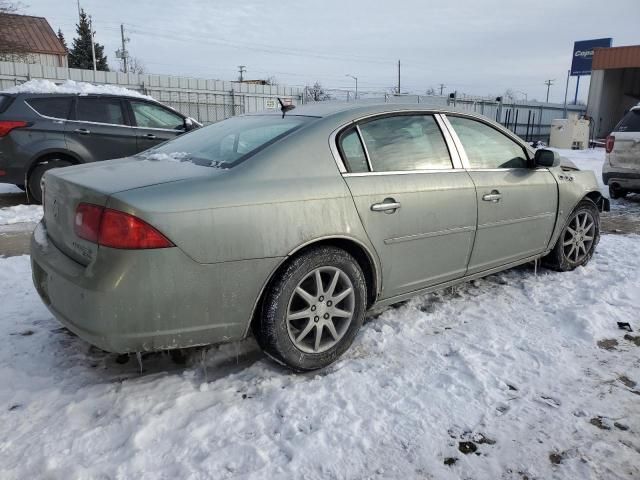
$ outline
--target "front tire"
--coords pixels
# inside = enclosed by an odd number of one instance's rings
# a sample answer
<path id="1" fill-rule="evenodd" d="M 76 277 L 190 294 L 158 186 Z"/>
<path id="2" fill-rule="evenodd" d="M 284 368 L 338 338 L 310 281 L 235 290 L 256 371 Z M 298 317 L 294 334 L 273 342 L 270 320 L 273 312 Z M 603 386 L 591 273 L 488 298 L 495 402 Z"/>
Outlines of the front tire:
<path id="1" fill-rule="evenodd" d="M 59 159 L 52 159 L 35 166 L 29 175 L 27 185 L 27 192 L 31 202 L 41 204 L 42 202 L 42 196 L 41 181 L 45 172 L 54 168 L 60 168 L 73 165 L 70 161 Z"/>
<path id="2" fill-rule="evenodd" d="M 587 264 L 592 257 L 600 237 L 600 219 L 599 212 L 595 204 L 589 200 L 582 200 L 571 213 L 553 249 L 542 261 L 545 266 L 558 271 L 569 271 Z"/>
<path id="3" fill-rule="evenodd" d="M 323 368 L 334 362 L 349 348 L 364 320 L 367 300 L 366 279 L 356 260 L 344 250 L 326 246 L 312 249 L 293 259 L 271 285 L 263 302 L 261 317 L 254 327 L 254 332 L 258 342 L 267 355 L 296 371 L 308 371 Z"/>

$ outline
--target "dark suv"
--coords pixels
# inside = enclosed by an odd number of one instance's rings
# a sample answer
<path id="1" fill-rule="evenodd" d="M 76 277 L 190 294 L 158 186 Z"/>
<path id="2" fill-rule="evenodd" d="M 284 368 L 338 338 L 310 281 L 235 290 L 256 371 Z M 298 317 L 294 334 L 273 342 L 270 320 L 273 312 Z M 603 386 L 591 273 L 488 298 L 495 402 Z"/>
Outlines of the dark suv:
<path id="1" fill-rule="evenodd" d="M 192 119 L 155 101 L 143 98 L 111 95 L 0 93 L 0 182 L 14 184 L 28 191 L 30 200 L 37 202 L 41 201 L 40 179 L 46 170 L 76 164 L 124 157 L 143 151 L 200 125 Z"/>

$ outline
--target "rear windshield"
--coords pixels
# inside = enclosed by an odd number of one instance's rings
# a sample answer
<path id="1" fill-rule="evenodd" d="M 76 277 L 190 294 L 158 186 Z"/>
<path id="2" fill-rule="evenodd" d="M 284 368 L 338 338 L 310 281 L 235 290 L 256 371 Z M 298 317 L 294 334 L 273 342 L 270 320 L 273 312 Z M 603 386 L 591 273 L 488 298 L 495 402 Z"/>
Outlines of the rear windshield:
<path id="1" fill-rule="evenodd" d="M 0 113 L 4 112 L 6 110 L 13 100 L 13 97 L 12 97 L 8 95 L 4 95 L 0 94 Z"/>
<path id="2" fill-rule="evenodd" d="M 25 100 L 29 105 L 41 115 L 61 119 L 68 119 L 69 114 L 72 102 L 72 97 L 68 96 L 66 97 L 50 97 L 32 98 Z"/>
<path id="3" fill-rule="evenodd" d="M 264 115 L 235 117 L 198 129 L 138 155 L 140 157 L 151 160 L 161 160 L 188 161 L 199 165 L 223 168 L 231 168 L 267 146 L 309 122 L 313 117 L 293 116 Z"/>
<path id="4" fill-rule="evenodd" d="M 640 109 L 635 109 L 628 112 L 618 124 L 613 131 L 620 132 L 640 132 Z"/>

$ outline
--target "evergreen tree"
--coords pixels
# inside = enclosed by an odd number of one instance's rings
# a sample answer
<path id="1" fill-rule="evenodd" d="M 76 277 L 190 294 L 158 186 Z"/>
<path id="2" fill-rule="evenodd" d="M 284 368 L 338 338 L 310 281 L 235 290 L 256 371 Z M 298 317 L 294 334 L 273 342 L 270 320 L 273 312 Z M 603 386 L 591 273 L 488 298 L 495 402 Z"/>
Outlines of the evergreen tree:
<path id="1" fill-rule="evenodd" d="M 92 41 L 88 18 L 83 9 L 80 13 L 80 22 L 76 26 L 77 37 L 73 41 L 72 47 L 69 53 L 68 62 L 70 68 L 89 69 L 93 69 L 92 51 L 91 42 Z M 104 53 L 104 47 L 96 42 L 95 44 L 96 69 L 102 71 L 109 71 L 107 59 Z"/>
<path id="2" fill-rule="evenodd" d="M 67 47 L 66 41 L 64 35 L 61 30 L 60 28 L 57 33 L 58 38 L 61 44 L 67 53 L 68 55 L 69 51 L 68 46 Z"/>

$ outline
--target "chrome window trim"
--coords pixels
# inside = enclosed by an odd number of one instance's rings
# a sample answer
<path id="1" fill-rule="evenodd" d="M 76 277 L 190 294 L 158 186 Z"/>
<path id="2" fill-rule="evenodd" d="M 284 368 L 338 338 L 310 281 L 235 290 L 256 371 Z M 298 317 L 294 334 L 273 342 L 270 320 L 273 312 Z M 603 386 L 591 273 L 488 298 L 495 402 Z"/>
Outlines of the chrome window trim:
<path id="1" fill-rule="evenodd" d="M 356 125 L 356 131 L 360 142 L 363 148 L 365 155 L 365 156 L 369 170 L 368 174 L 369 173 L 373 172 L 372 164 L 367 146 L 365 142 L 359 125 Z M 365 172 L 361 172 L 359 173 L 363 173 Z"/>
<path id="2" fill-rule="evenodd" d="M 412 170 L 390 171 L 362 172 L 348 172 L 343 174 L 343 177 L 352 177 L 371 176 L 394 175 L 421 174 L 453 173 L 464 173 L 466 170 L 459 168 L 450 168 L 446 169 L 426 169 Z"/>
<path id="3" fill-rule="evenodd" d="M 453 169 L 460 169 L 464 168 L 461 158 L 455 144 L 454 140 L 447 127 L 443 119 L 443 115 L 439 113 L 434 113 L 433 116 L 438 126 L 445 141 L 450 157 L 452 164 Z"/>
<path id="4" fill-rule="evenodd" d="M 107 123 L 98 122 L 83 120 L 66 120 L 67 122 L 80 123 L 85 123 L 95 125 L 100 125 L 117 127 L 132 128 L 137 128 L 130 125 L 117 124 Z"/>
<path id="5" fill-rule="evenodd" d="M 468 158 L 463 146 L 457 134 L 448 119 L 446 114 L 441 114 L 441 119 L 447 130 L 455 146 L 456 151 L 457 151 L 462 168 L 469 170 L 470 166 Z"/>

